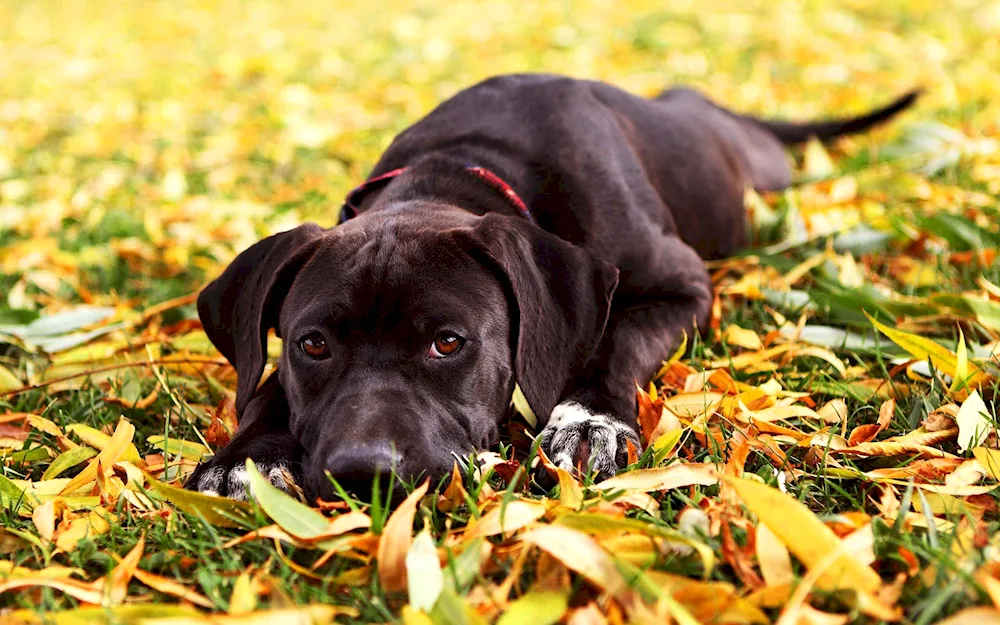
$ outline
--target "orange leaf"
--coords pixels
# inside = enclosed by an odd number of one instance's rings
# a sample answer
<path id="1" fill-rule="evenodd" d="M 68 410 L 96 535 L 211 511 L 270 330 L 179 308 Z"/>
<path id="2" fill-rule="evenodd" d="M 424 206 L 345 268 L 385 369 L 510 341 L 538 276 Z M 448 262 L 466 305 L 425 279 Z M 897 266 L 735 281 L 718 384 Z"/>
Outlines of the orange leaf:
<path id="1" fill-rule="evenodd" d="M 143 584 L 159 592 L 179 598 L 204 608 L 213 609 L 215 606 L 210 600 L 185 586 L 171 579 L 153 574 L 137 568 L 133 571 L 135 579 Z"/>
<path id="2" fill-rule="evenodd" d="M 380 536 L 377 555 L 378 565 L 378 573 L 383 589 L 387 591 L 401 591 L 407 589 L 407 577 L 405 559 L 412 543 L 412 529 L 417 506 L 429 488 L 429 479 L 409 495 L 392 514 L 386 523 Z"/>
<path id="3" fill-rule="evenodd" d="M 867 424 L 856 427 L 851 433 L 848 439 L 848 443 L 852 447 L 862 443 L 866 443 L 873 440 L 876 436 L 887 428 L 891 422 L 896 402 L 895 398 L 890 398 L 884 402 L 880 408 L 878 419 L 876 424 Z"/>
<path id="4" fill-rule="evenodd" d="M 655 400 L 642 387 L 637 387 L 638 419 L 640 433 L 644 447 L 648 447 L 650 443 L 654 440 L 653 435 L 660 421 L 663 410 L 663 401 L 657 397 Z"/>
<path id="5" fill-rule="evenodd" d="M 135 573 L 144 550 L 145 540 L 143 533 L 135 546 L 117 565 L 111 572 L 107 578 L 107 584 L 111 587 L 106 589 L 108 593 L 108 598 L 111 605 L 116 605 L 122 603 L 127 595 L 128 585 Z"/>

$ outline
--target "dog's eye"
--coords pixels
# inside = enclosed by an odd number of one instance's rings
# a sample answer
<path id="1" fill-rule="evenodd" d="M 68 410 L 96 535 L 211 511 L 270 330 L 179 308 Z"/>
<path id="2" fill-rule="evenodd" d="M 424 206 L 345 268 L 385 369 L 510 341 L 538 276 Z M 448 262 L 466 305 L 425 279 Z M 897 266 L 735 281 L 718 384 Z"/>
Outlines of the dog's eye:
<path id="1" fill-rule="evenodd" d="M 465 341 L 462 337 L 450 332 L 442 332 L 436 336 L 428 351 L 428 356 L 434 358 L 443 358 L 457 353 L 461 348 Z"/>
<path id="2" fill-rule="evenodd" d="M 314 360 L 322 360 L 330 357 L 330 353 L 325 339 L 319 332 L 312 332 L 300 340 L 300 347 L 305 355 Z"/>

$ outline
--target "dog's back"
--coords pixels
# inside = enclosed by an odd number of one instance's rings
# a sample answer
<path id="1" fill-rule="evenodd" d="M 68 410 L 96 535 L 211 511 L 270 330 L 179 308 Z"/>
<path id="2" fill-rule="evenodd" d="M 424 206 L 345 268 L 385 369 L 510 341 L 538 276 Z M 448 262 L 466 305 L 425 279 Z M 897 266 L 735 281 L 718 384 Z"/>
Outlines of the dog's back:
<path id="1" fill-rule="evenodd" d="M 678 235 L 706 259 L 734 254 L 745 242 L 743 192 L 748 186 L 760 191 L 787 188 L 792 177 L 783 146 L 816 135 L 822 139 L 867 129 L 911 105 L 917 94 L 910 93 L 882 109 L 856 118 L 804 123 L 760 120 L 730 112 L 690 89 L 671 89 L 649 100 L 604 83 L 544 74 L 516 74 L 491 78 L 460 92 L 397 137 L 372 172 L 374 176 L 411 164 L 428 154 L 445 154 L 496 171 L 526 200 L 541 227 L 572 243 L 582 245 L 621 268 L 640 263 L 649 255 L 647 231 Z"/>

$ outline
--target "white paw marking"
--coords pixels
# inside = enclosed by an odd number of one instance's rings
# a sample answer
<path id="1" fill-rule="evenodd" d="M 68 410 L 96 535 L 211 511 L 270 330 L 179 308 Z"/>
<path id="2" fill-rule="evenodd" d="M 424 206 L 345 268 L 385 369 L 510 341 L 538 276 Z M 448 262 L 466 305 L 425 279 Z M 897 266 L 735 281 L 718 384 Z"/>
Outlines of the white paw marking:
<path id="1" fill-rule="evenodd" d="M 217 495 L 224 478 L 224 470 L 221 468 L 214 468 L 205 472 L 198 482 L 198 490 L 203 493 Z"/>
<path id="2" fill-rule="evenodd" d="M 234 466 L 227 471 L 219 466 L 206 472 L 198 481 L 197 490 L 203 494 L 218 496 L 221 488 L 225 483 L 227 497 L 239 501 L 247 501 L 249 496 L 249 474 L 244 466 Z M 294 480 L 291 472 L 286 465 L 280 463 L 275 465 L 264 464 L 258 465 L 258 469 L 263 476 L 269 480 L 272 485 L 286 492 L 297 494 L 301 492 Z"/>
<path id="3" fill-rule="evenodd" d="M 227 485 L 229 498 L 240 501 L 246 501 L 249 496 L 249 474 L 245 467 L 238 466 L 233 468 L 229 471 Z"/>
<path id="4" fill-rule="evenodd" d="M 619 468 L 617 460 L 620 445 L 625 445 L 625 439 L 630 439 L 639 447 L 636 432 L 611 416 L 593 412 L 577 402 L 568 401 L 559 404 L 554 408 L 542 433 L 546 446 L 551 452 L 552 460 L 559 468 L 569 471 L 574 470 L 574 459 L 580 446 L 585 443 L 589 446 L 589 467 L 602 473 L 615 474 Z"/>

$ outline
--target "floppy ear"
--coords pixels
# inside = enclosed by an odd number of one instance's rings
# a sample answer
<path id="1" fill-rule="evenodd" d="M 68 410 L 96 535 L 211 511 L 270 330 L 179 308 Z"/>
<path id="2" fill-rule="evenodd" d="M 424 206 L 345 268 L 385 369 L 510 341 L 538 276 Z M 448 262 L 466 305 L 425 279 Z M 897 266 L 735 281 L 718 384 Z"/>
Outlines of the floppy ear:
<path id="1" fill-rule="evenodd" d="M 523 220 L 487 214 L 473 232 L 479 252 L 486 255 L 499 271 L 516 306 L 517 342 L 514 365 L 517 381 L 531 408 L 541 419 L 546 419 L 558 402 L 571 379 L 595 352 L 601 340 L 608 317 L 612 295 L 618 282 L 618 269 L 592 255 L 582 248 L 567 242 Z"/>
<path id="2" fill-rule="evenodd" d="M 204 288 L 198 297 L 197 308 L 204 330 L 211 341 L 236 369 L 238 375 L 236 405 L 237 413 L 241 414 L 253 395 L 264 369 L 266 358 L 266 340 L 268 329 L 277 326 L 280 303 L 298 271 L 315 250 L 322 229 L 315 224 L 306 224 L 297 228 L 271 236 L 255 244 L 240 254 L 219 277 Z"/>

